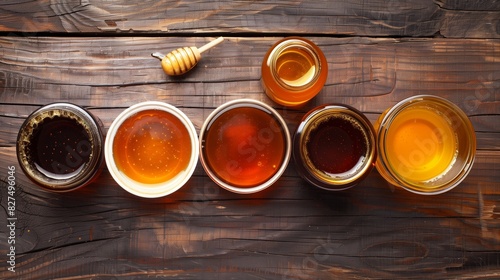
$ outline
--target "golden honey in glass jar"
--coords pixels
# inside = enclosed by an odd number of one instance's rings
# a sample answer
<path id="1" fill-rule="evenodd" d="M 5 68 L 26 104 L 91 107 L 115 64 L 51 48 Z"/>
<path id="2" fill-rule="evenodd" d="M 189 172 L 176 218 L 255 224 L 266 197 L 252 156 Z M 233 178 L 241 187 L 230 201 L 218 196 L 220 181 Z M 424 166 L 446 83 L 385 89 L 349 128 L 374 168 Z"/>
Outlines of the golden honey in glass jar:
<path id="1" fill-rule="evenodd" d="M 471 170 L 475 157 L 476 139 L 474 129 L 469 119 L 459 107 L 447 100 L 436 96 L 426 95 L 419 95 L 403 100 L 382 114 L 376 123 L 379 155 L 376 163 L 377 171 L 390 183 L 418 194 L 437 194 L 445 192 L 457 186 Z"/>
<path id="2" fill-rule="evenodd" d="M 298 37 L 288 37 L 277 42 L 266 54 L 262 63 L 262 83 L 266 93 L 272 100 L 281 105 L 289 107 L 300 107 L 317 95 L 323 87 L 326 81 L 328 70 L 326 58 L 320 48 L 312 42 L 306 39 Z"/>

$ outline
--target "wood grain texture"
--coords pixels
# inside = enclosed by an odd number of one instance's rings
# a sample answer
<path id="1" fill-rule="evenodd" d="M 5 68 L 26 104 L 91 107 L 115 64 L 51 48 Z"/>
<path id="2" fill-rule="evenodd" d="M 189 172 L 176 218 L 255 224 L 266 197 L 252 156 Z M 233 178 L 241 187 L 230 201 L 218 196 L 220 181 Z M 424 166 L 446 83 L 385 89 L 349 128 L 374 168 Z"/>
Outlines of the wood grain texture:
<path id="1" fill-rule="evenodd" d="M 230 33 L 306 33 L 353 36 L 400 36 L 423 37 L 442 36 L 452 38 L 500 38 L 500 4 L 493 0 L 476 1 L 426 0 L 422 1 L 402 0 L 390 0 L 308 1 L 208 1 L 141 1 L 137 2 L 81 0 L 75 1 L 43 0 L 45 1 L 1 1 L 0 6 L 0 29 L 7 32 L 44 32 L 122 34 L 127 33 L 157 33 L 166 34 L 219 32 Z"/>
<path id="2" fill-rule="evenodd" d="M 374 279 L 500 279 L 500 102 L 500 1 L 490 0 L 466 1 L 455 0 L 243 1 L 142 1 L 138 2 L 79 0 L 5 1 L 0 4 L 0 188 L 0 279 Z M 209 113 L 224 102 L 244 97 L 260 100 L 276 108 L 293 132 L 306 111 L 318 105 L 335 102 L 351 105 L 361 110 L 372 122 L 385 110 L 402 99 L 418 94 L 431 94 L 445 97 L 459 106 L 471 118 L 477 138 L 477 157 L 471 173 L 456 189 L 438 196 L 418 196 L 386 183 L 375 169 L 359 186 L 343 192 L 327 192 L 312 187 L 299 178 L 293 161 L 278 182 L 265 191 L 252 195 L 237 195 L 220 189 L 209 179 L 200 164 L 189 182 L 177 192 L 164 198 L 144 199 L 128 194 L 117 185 L 104 167 L 98 179 L 90 185 L 70 193 L 47 193 L 26 179 L 15 158 L 15 143 L 19 128 L 26 117 L 38 107 L 52 102 L 65 101 L 81 105 L 102 120 L 105 132 L 117 115 L 126 108 L 141 101 L 154 100 L 170 103 L 185 112 L 199 130 Z M 276 105 L 264 95 L 260 80 L 260 69 L 263 56 L 270 46 L 283 36 L 293 34 L 307 37 L 319 45 L 327 57 L 329 70 L 328 80 L 321 93 L 304 108 L 293 110 Z M 227 37 L 224 43 L 207 51 L 195 69 L 186 76 L 174 78 L 164 75 L 158 60 L 149 55 L 156 51 L 165 53 L 184 46 L 201 46 L 220 35 Z M 16 273 L 7 271 L 7 261 L 9 230 L 5 225 L 8 215 L 8 166 L 16 166 Z"/>
<path id="3" fill-rule="evenodd" d="M 210 110 L 225 102 L 236 98 L 249 97 L 272 104 L 263 93 L 260 81 L 260 70 L 262 58 L 267 50 L 278 38 L 229 38 L 219 47 L 209 51 L 194 70 L 185 77 L 173 78 L 166 76 L 162 71 L 158 60 L 149 56 L 152 51 L 167 51 L 185 45 L 201 45 L 210 40 L 201 38 L 102 38 L 2 37 L 0 41 L 3 54 L 0 66 L 0 83 L 3 87 L 1 94 L 3 104 L 2 129 L 15 129 L 36 106 L 58 101 L 70 101 L 95 111 L 107 127 L 122 109 L 139 102 L 149 100 L 161 100 L 183 108 L 199 129 Z M 316 105 L 334 102 L 349 104 L 369 114 L 373 121 L 380 113 L 404 98 L 418 94 L 435 94 L 453 101 L 469 115 L 477 129 L 481 149 L 498 148 L 498 144 L 492 139 L 499 130 L 498 124 L 493 121 L 499 113 L 499 61 L 500 43 L 496 40 L 468 40 L 466 44 L 459 40 L 437 39 L 410 39 L 312 38 L 324 51 L 329 63 L 330 74 L 322 93 L 305 108 L 299 111 L 283 110 L 283 114 L 296 124 L 304 112 Z M 2 145 L 14 145 L 15 135 L 5 131 L 1 136 Z M 483 132 L 486 139 L 480 138 Z"/>
<path id="4" fill-rule="evenodd" d="M 320 94 L 302 110 L 289 110 L 273 104 L 264 94 L 260 82 L 261 58 L 278 37 L 233 37 L 207 52 L 194 70 L 182 78 L 170 78 L 163 73 L 158 61 L 149 55 L 156 50 L 164 52 L 184 46 L 200 46 L 214 38 L 196 37 L 122 37 L 9 36 L 0 38 L 0 176 L 4 179 L 9 165 L 17 166 L 17 266 L 15 275 L 1 267 L 1 279 L 173 278 L 192 279 L 321 279 L 377 278 L 381 279 L 464 278 L 496 278 L 500 276 L 500 224 L 498 202 L 500 198 L 500 41 L 483 39 L 322 37 L 310 37 L 325 52 L 330 70 L 326 85 Z M 357 187 L 343 192 L 325 192 L 308 185 L 297 176 L 294 163 L 290 164 L 283 177 L 268 190 L 254 195 L 236 195 L 218 188 L 198 166 L 192 179 L 179 191 L 165 198 L 141 199 L 128 194 L 115 183 L 105 168 L 96 183 L 70 193 L 58 194 L 43 192 L 23 175 L 14 156 L 17 131 L 27 115 L 40 106 L 51 102 L 68 101 L 85 107 L 102 120 L 106 130 L 120 112 L 130 105 L 147 100 L 159 100 L 175 105 L 187 114 L 198 130 L 209 113 L 223 102 L 244 97 L 258 99 L 276 107 L 294 132 L 304 112 L 317 105 L 333 102 L 349 104 L 361 110 L 373 121 L 386 109 L 402 99 L 417 94 L 433 94 L 447 98 L 462 108 L 472 120 L 478 140 L 477 160 L 471 173 L 459 187 L 440 196 L 421 197 L 388 185 L 375 170 Z M 6 255 L 7 233 L 4 226 L 0 229 L 1 259 Z M 0 203 L 6 209 L 6 180 L 1 179 Z M 0 210 L 0 220 L 5 221 L 8 213 Z"/>

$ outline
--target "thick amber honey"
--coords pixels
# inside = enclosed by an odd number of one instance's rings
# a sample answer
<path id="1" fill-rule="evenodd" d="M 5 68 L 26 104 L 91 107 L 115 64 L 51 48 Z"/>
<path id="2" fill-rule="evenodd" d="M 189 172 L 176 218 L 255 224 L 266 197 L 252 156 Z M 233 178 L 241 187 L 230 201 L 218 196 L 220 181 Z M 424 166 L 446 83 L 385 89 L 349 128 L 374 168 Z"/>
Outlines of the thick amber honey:
<path id="1" fill-rule="evenodd" d="M 124 121 L 118 129 L 115 136 L 113 144 L 113 156 L 118 169 L 130 178 L 141 183 L 152 184 L 164 182 L 174 177 L 180 172 L 186 169 L 189 163 L 191 155 L 191 142 L 189 133 L 184 124 L 175 116 L 168 112 L 152 109 L 138 112 Z"/>
<path id="2" fill-rule="evenodd" d="M 227 184 L 238 187 L 253 187 L 262 184 L 270 179 L 282 166 L 286 151 L 286 142 L 284 133 L 279 122 L 270 112 L 250 106 L 230 108 L 219 113 L 205 129 L 202 140 L 202 152 L 206 164 L 214 175 Z"/>

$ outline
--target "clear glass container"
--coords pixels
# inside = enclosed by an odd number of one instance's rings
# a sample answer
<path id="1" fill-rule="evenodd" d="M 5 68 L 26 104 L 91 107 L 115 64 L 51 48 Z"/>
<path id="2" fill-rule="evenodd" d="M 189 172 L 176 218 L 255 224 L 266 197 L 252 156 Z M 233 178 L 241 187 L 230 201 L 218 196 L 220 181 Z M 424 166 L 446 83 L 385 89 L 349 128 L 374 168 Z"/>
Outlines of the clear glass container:
<path id="1" fill-rule="evenodd" d="M 298 37 L 289 37 L 281 40 L 271 47 L 264 57 L 261 70 L 262 74 L 262 84 L 268 97 L 277 103 L 289 107 L 301 107 L 320 92 L 326 82 L 328 71 L 327 61 L 321 49 L 312 42 L 306 39 Z"/>
<path id="2" fill-rule="evenodd" d="M 30 114 L 21 127 L 17 139 L 17 158 L 24 173 L 33 181 L 46 190 L 55 191 L 69 191 L 88 184 L 99 174 L 103 161 L 103 147 L 104 139 L 100 120 L 79 106 L 69 103 L 54 103 L 42 107 Z"/>
<path id="3" fill-rule="evenodd" d="M 188 182 L 195 170 L 198 160 L 198 139 L 195 127 L 187 116 L 180 110 L 174 106 L 166 103 L 154 101 L 146 101 L 132 106 L 123 111 L 115 118 L 108 131 L 104 148 L 108 170 L 116 182 L 125 190 L 134 195 L 147 198 L 154 198 L 166 196 L 176 191 Z"/>
<path id="4" fill-rule="evenodd" d="M 282 117 L 271 107 L 259 101 L 248 99 L 240 99 L 225 103 L 212 112 L 205 121 L 200 132 L 200 154 L 203 167 L 210 178 L 222 188 L 236 193 L 247 194 L 258 192 L 267 188 L 277 181 L 287 167 L 291 153 L 291 142 L 289 132 L 286 124 Z"/>
<path id="5" fill-rule="evenodd" d="M 320 188 L 328 190 L 344 190 L 356 185 L 373 169 L 376 156 L 376 145 L 374 128 L 368 119 L 361 112 L 354 108 L 343 104 L 329 104 L 314 108 L 304 116 L 295 133 L 293 141 L 293 156 L 299 174 L 308 182 Z"/>
<path id="6" fill-rule="evenodd" d="M 405 99 L 383 113 L 379 118 L 376 124 L 379 154 L 376 163 L 377 171 L 390 183 L 418 194 L 439 194 L 450 190 L 458 185 L 465 178 L 472 168 L 476 151 L 476 138 L 474 129 L 466 114 L 457 106 L 444 98 L 428 95 L 420 95 Z"/>

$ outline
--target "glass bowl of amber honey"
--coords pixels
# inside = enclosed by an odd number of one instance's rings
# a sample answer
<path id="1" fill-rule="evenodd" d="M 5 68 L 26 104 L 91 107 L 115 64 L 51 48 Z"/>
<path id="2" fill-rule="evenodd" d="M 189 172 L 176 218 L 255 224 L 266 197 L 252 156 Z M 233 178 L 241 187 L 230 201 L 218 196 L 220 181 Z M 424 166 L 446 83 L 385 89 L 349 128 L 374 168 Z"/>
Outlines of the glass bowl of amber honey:
<path id="1" fill-rule="evenodd" d="M 195 128 L 191 121 L 181 110 L 169 104 L 155 101 L 147 101 L 132 106 L 123 111 L 113 122 L 108 131 L 105 144 L 106 163 L 109 171 L 117 183 L 128 192 L 141 197 L 152 198 L 165 196 L 178 190 L 189 180 L 195 169 L 198 159 L 198 140 Z"/>
<path id="2" fill-rule="evenodd" d="M 419 194 L 439 194 L 451 190 L 463 181 L 472 168 L 475 157 L 476 138 L 474 129 L 466 114 L 455 104 L 443 98 L 429 95 L 417 95 L 403 100 L 387 110 L 381 115 L 376 123 L 379 155 L 376 164 L 377 170 L 391 184 L 402 187 L 407 190 Z"/>
<path id="3" fill-rule="evenodd" d="M 375 132 L 373 126 L 363 113 L 350 106 L 342 104 L 328 104 L 314 108 L 305 114 L 295 133 L 293 141 L 293 155 L 297 170 L 304 180 L 322 189 L 336 191 L 351 188 L 363 180 L 373 168 L 376 155 Z"/>
<path id="4" fill-rule="evenodd" d="M 210 178 L 221 187 L 232 192 L 243 194 L 248 194 L 262 191 L 277 181 L 287 167 L 291 152 L 291 142 L 288 128 L 283 118 L 270 106 L 260 101 L 249 99 L 240 99 L 227 102 L 214 110 L 205 121 L 200 132 L 200 157 L 203 167 Z"/>

